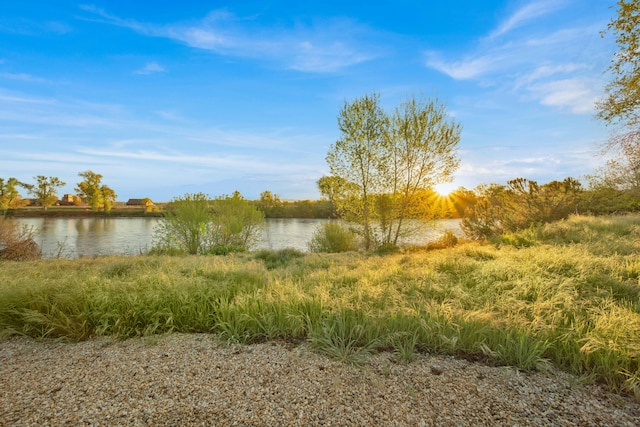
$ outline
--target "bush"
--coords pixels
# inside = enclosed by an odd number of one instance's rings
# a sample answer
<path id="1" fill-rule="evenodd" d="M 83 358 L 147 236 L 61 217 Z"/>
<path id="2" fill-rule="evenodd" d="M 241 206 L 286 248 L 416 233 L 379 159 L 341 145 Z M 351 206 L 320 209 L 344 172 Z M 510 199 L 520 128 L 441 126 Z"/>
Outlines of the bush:
<path id="1" fill-rule="evenodd" d="M 399 246 L 392 243 L 383 243 L 375 249 L 374 253 L 378 255 L 389 255 L 397 253 L 401 250 Z"/>
<path id="2" fill-rule="evenodd" d="M 154 231 L 154 247 L 151 252 L 158 254 L 172 254 L 176 253 L 197 254 L 226 254 L 232 252 L 241 252 L 247 250 L 258 238 L 264 216 L 237 192 L 230 196 L 222 196 L 213 200 L 203 193 L 189 194 L 173 199 L 168 208 L 166 214 Z"/>
<path id="3" fill-rule="evenodd" d="M 443 249 L 453 247 L 458 244 L 458 238 L 451 230 L 447 230 L 437 239 L 433 241 L 428 243 L 427 248 L 430 249 Z"/>
<path id="4" fill-rule="evenodd" d="M 355 237 L 354 233 L 337 222 L 326 222 L 317 228 L 311 240 L 308 245 L 311 252 L 324 252 L 333 253 L 351 251 L 356 250 Z"/>
<path id="5" fill-rule="evenodd" d="M 42 253 L 40 248 L 33 238 L 33 228 L 25 225 L 21 226 L 14 220 L 1 219 L 0 222 L 0 259 L 15 261 L 24 261 L 38 259 L 42 257 Z"/>

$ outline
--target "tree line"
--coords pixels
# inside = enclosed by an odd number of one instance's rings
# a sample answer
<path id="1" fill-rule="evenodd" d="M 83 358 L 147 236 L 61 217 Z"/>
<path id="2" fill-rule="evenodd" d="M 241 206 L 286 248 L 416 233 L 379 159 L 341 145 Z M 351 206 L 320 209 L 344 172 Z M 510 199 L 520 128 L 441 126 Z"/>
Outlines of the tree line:
<path id="1" fill-rule="evenodd" d="M 23 182 L 13 177 L 6 179 L 0 177 L 0 210 L 5 211 L 9 209 L 15 209 L 26 206 L 31 202 L 27 199 L 23 198 L 18 190 L 18 186 L 24 188 L 29 194 L 33 196 L 37 205 L 42 206 L 45 210 L 58 202 L 58 189 L 67 184 L 57 177 L 39 175 L 32 178 L 37 182 L 33 184 Z M 103 176 L 90 170 L 77 174 L 84 179 L 77 183 L 75 190 L 79 201 L 87 204 L 93 210 L 102 210 L 108 213 L 116 201 L 117 195 L 113 189 L 101 183 Z"/>

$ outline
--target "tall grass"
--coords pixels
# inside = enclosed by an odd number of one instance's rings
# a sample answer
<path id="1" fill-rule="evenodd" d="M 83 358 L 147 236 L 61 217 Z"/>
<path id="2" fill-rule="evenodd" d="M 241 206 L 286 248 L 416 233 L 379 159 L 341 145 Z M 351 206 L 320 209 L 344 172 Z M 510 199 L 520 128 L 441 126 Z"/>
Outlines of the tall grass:
<path id="1" fill-rule="evenodd" d="M 377 255 L 358 254 L 243 253 L 217 257 L 180 257 L 146 256 L 0 263 L 0 334 L 82 340 L 98 335 L 110 335 L 122 338 L 172 332 L 211 332 L 230 342 L 248 343 L 275 339 L 308 340 L 319 351 L 356 364 L 364 362 L 367 352 L 392 350 L 401 362 L 410 362 L 417 351 L 449 354 L 497 364 L 509 364 L 524 370 L 544 369 L 553 364 L 570 372 L 608 384 L 612 389 L 640 393 L 640 217 L 576 218 L 524 231 L 490 245 L 464 243 L 443 250 Z"/>

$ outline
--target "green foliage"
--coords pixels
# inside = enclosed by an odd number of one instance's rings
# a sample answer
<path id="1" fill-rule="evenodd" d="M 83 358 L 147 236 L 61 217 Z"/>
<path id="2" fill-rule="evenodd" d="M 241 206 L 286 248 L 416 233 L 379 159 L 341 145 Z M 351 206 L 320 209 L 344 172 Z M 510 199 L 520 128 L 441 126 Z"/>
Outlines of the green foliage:
<path id="1" fill-rule="evenodd" d="M 77 174 L 85 180 L 78 183 L 76 189 L 79 197 L 83 202 L 88 204 L 92 210 L 98 210 L 104 207 L 106 212 L 105 200 L 101 186 L 101 181 L 103 177 L 101 174 L 97 174 L 89 170 Z"/>
<path id="2" fill-rule="evenodd" d="M 177 332 L 214 332 L 227 341 L 246 343 L 275 339 L 298 342 L 307 338 L 316 350 L 353 364 L 365 364 L 369 352 L 393 350 L 401 361 L 409 361 L 419 352 L 457 355 L 489 363 L 513 365 L 524 370 L 546 369 L 549 364 L 628 393 L 637 393 L 640 363 L 640 220 L 638 216 L 598 217 L 574 217 L 512 233 L 516 237 L 532 241 L 530 246 L 490 245 L 463 242 L 444 250 L 371 256 L 353 252 L 346 254 L 303 254 L 291 250 L 257 255 L 243 253 L 217 257 L 105 257 L 70 260 L 39 260 L 26 263 L 0 262 L 0 336 L 20 334 L 40 338 L 86 339 L 100 334 L 124 337 Z"/>
<path id="3" fill-rule="evenodd" d="M 399 246 L 395 245 L 392 243 L 384 243 L 380 245 L 379 245 L 374 252 L 375 254 L 380 255 L 388 255 L 396 253 L 398 253 L 400 250 Z"/>
<path id="4" fill-rule="evenodd" d="M 263 215 L 237 192 L 230 196 L 221 196 L 213 200 L 203 193 L 189 194 L 175 198 L 171 201 L 161 222 L 157 227 L 154 234 L 154 246 L 153 253 L 171 253 L 182 252 L 188 254 L 223 254 L 248 250 L 259 236 L 260 226 L 263 220 Z"/>
<path id="5" fill-rule="evenodd" d="M 209 224 L 210 240 L 211 247 L 223 247 L 236 248 L 240 250 L 246 250 L 254 244 L 259 237 L 260 227 L 264 219 L 264 214 L 253 206 L 236 191 L 232 196 L 220 196 L 211 202 L 211 208 L 212 218 Z"/>
<path id="6" fill-rule="evenodd" d="M 357 249 L 354 234 L 351 230 L 336 222 L 325 222 L 317 227 L 308 245 L 311 252 L 321 252 L 334 253 L 352 251 Z"/>
<path id="7" fill-rule="evenodd" d="M 609 23 L 607 30 L 613 32 L 618 49 L 612 59 L 609 69 L 613 75 L 613 79 L 606 87 L 607 97 L 598 103 L 598 116 L 608 123 L 620 122 L 634 128 L 638 123 L 639 117 L 640 94 L 640 0 L 618 0 L 617 16 Z"/>
<path id="8" fill-rule="evenodd" d="M 371 339 L 367 333 L 366 316 L 359 312 L 351 312 L 347 310 L 332 315 L 325 319 L 321 323 L 309 326 L 309 339 L 313 348 L 338 360 L 360 366 L 366 361 L 366 356 L 370 354 L 378 347 L 379 343 L 377 339 Z"/>
<path id="9" fill-rule="evenodd" d="M 266 217 L 277 217 L 277 213 L 280 209 L 282 205 L 282 202 L 277 194 L 272 193 L 271 191 L 265 190 L 260 194 L 259 205 L 260 208 Z"/>
<path id="10" fill-rule="evenodd" d="M 419 200 L 420 193 L 436 184 L 448 181 L 458 166 L 457 149 L 460 138 L 461 126 L 453 120 L 448 119 L 445 107 L 436 100 L 417 100 L 413 97 L 403 102 L 390 117 L 382 108 L 378 94 L 364 96 L 344 105 L 338 116 L 338 124 L 342 137 L 331 146 L 326 158 L 332 176 L 321 178 L 318 182 L 321 193 L 335 204 L 338 213 L 344 220 L 358 224 L 365 250 L 369 250 L 380 244 L 397 245 L 407 225 L 404 219 L 428 214 L 429 206 Z"/>
<path id="11" fill-rule="evenodd" d="M 294 260 L 304 257 L 304 253 L 294 248 L 284 248 L 279 250 L 273 250 L 263 249 L 255 252 L 254 257 L 263 261 L 268 270 L 287 266 Z"/>
<path id="12" fill-rule="evenodd" d="M 458 237 L 450 230 L 446 230 L 438 239 L 428 243 L 427 248 L 430 249 L 443 249 L 453 247 L 457 245 L 459 241 Z"/>
<path id="13" fill-rule="evenodd" d="M 28 191 L 36 198 L 39 205 L 44 207 L 45 210 L 57 202 L 58 198 L 57 193 L 57 188 L 67 184 L 56 177 L 46 177 L 41 175 L 33 178 L 37 181 L 35 185 L 29 187 Z"/>
<path id="14" fill-rule="evenodd" d="M 468 237 L 477 240 L 486 239 L 506 233 L 525 229 L 531 226 L 552 222 L 565 218 L 577 211 L 583 190 L 580 183 L 571 177 L 561 181 L 552 181 L 541 186 L 535 181 L 522 178 L 518 178 L 507 182 L 507 187 L 494 184 L 479 188 L 480 195 L 476 205 L 467 210 L 460 226 Z"/>
<path id="15" fill-rule="evenodd" d="M 592 212 L 601 213 L 610 213 L 618 211 L 640 211 L 640 133 L 631 138 L 624 137 L 618 139 L 615 149 L 617 156 L 607 161 L 604 167 L 600 168 L 592 175 L 588 176 L 590 188 L 589 200 L 585 200 L 585 208 Z"/>
<path id="16" fill-rule="evenodd" d="M 202 193 L 196 193 L 174 198 L 170 203 L 162 220 L 154 231 L 154 247 L 157 252 L 169 252 L 182 251 L 188 254 L 199 254 L 205 252 L 210 246 L 208 239 L 208 225 L 213 218 L 209 207 L 209 197 Z"/>
<path id="17" fill-rule="evenodd" d="M 355 222 L 362 226 L 362 232 L 365 250 L 372 249 L 374 242 L 373 223 L 375 194 L 381 192 L 383 175 L 381 169 L 387 155 L 386 150 L 389 140 L 388 135 L 389 119 L 380 104 L 379 96 L 375 94 L 358 98 L 350 103 L 346 101 L 338 117 L 338 126 L 342 135 L 340 139 L 330 147 L 326 159 L 332 175 L 339 178 L 344 184 L 340 189 L 342 193 L 337 200 L 338 211 L 344 219 Z"/>
<path id="18" fill-rule="evenodd" d="M 20 186 L 27 189 L 32 187 L 28 184 L 23 183 L 12 177 L 5 180 L 4 178 L 0 178 L 0 211 L 5 211 L 10 208 L 13 209 L 24 206 L 29 202 L 21 197 L 17 189 Z"/>

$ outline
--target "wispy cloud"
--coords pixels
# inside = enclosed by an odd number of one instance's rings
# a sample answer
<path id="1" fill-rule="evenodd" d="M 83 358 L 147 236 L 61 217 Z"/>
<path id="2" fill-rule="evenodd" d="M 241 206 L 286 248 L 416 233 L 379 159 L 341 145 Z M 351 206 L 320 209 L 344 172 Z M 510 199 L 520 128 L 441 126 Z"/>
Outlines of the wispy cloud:
<path id="1" fill-rule="evenodd" d="M 145 66 L 138 70 L 134 71 L 134 74 L 143 75 L 147 75 L 155 73 L 165 72 L 166 70 L 164 67 L 155 62 L 149 62 L 145 64 Z"/>
<path id="2" fill-rule="evenodd" d="M 12 92 L 0 89 L 0 101 L 3 101 L 7 103 L 12 103 L 35 104 L 52 104 L 56 103 L 55 99 L 47 98 L 35 98 L 25 94 Z"/>
<path id="3" fill-rule="evenodd" d="M 551 14 L 566 6 L 566 1 L 555 1 L 546 0 L 532 2 L 522 7 L 497 25 L 486 37 L 476 40 L 476 47 L 457 58 L 447 57 L 446 53 L 431 50 L 424 53 L 427 66 L 458 80 L 476 80 L 484 87 L 493 86 L 504 92 L 517 95 L 523 99 L 534 100 L 542 105 L 560 109 L 575 114 L 590 114 L 603 85 L 601 70 L 606 68 L 601 40 L 598 36 L 601 23 L 583 23 L 572 27 L 570 22 L 557 23 L 550 27 L 548 22 L 538 22 L 542 16 Z M 526 31 L 515 32 L 516 28 L 526 27 Z M 508 40 L 501 36 L 511 33 Z"/>
<path id="4" fill-rule="evenodd" d="M 503 35 L 533 20 L 542 16 L 558 10 L 565 6 L 565 1 L 559 0 L 546 0 L 544 1 L 537 1 L 528 4 L 519 9 L 502 22 L 488 35 L 488 39 L 493 39 Z"/>
<path id="5" fill-rule="evenodd" d="M 443 59 L 439 53 L 434 51 L 429 51 L 425 53 L 427 60 L 427 65 L 457 80 L 465 80 L 475 78 L 482 75 L 495 68 L 501 60 L 501 56 L 495 55 L 478 56 L 476 57 L 471 56 L 463 59 L 449 62 Z"/>
<path id="6" fill-rule="evenodd" d="M 535 156 L 509 156 L 499 159 L 487 159 L 483 154 L 475 152 L 467 153 L 467 157 L 456 174 L 457 180 L 464 182 L 488 182 L 487 180 L 504 183 L 508 180 L 518 177 L 524 177 L 537 180 L 541 183 L 545 183 L 553 179 L 563 179 L 569 176 L 580 178 L 584 171 L 597 166 L 599 161 L 590 150 L 576 150 L 574 151 L 562 151 L 551 154 Z"/>
<path id="7" fill-rule="evenodd" d="M 71 26 L 63 22 L 57 21 L 49 21 L 41 22 L 25 19 L 16 19 L 9 21 L 0 19 L 0 32 L 3 32 L 30 36 L 34 36 L 45 33 L 61 35 L 67 34 L 73 30 Z"/>
<path id="8" fill-rule="evenodd" d="M 362 41 L 373 31 L 350 19 L 331 19 L 314 22 L 310 25 L 298 24 L 289 29 L 278 27 L 258 27 L 250 20 L 243 20 L 226 11 L 214 11 L 199 21 L 186 23 L 151 24 L 118 17 L 93 6 L 84 5 L 80 8 L 91 15 L 86 19 L 127 28 L 147 36 L 167 38 L 187 45 L 191 47 L 210 51 L 223 56 L 250 58 L 277 63 L 286 68 L 299 71 L 320 73 L 333 72 L 379 57 L 382 48 L 372 46 Z"/>
<path id="9" fill-rule="evenodd" d="M 0 78 L 28 82 L 41 83 L 45 83 L 50 82 L 46 79 L 38 77 L 25 73 L 0 73 Z"/>
<path id="10" fill-rule="evenodd" d="M 540 66 L 516 79 L 515 84 L 516 89 L 523 86 L 527 86 L 534 82 L 554 76 L 559 75 L 564 75 L 572 73 L 575 71 L 586 68 L 585 64 L 579 64 L 568 63 L 564 64 L 551 65 L 549 64 Z"/>
<path id="11" fill-rule="evenodd" d="M 597 83 L 586 79 L 574 78 L 551 81 L 534 85 L 528 89 L 540 100 L 541 105 L 553 106 L 577 114 L 592 114 L 594 111 L 594 106 L 599 97 L 598 92 L 594 88 L 598 87 Z"/>

